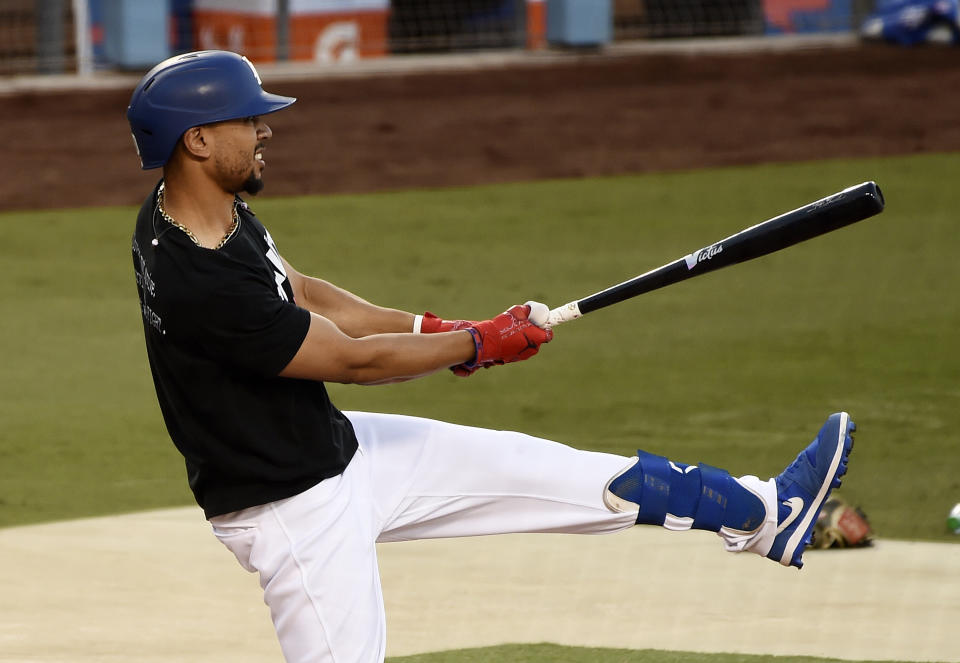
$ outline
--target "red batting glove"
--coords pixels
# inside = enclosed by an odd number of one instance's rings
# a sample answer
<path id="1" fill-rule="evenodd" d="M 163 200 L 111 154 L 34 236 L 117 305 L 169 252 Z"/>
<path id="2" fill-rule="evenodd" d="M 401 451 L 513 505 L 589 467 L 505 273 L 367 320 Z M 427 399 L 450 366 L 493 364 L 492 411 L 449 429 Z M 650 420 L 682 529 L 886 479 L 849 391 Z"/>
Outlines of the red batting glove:
<path id="1" fill-rule="evenodd" d="M 422 317 L 420 329 L 420 333 L 436 333 L 462 330 L 476 324 L 476 321 L 460 320 L 448 320 L 442 319 L 428 311 Z"/>
<path id="2" fill-rule="evenodd" d="M 537 353 L 541 344 L 549 342 L 553 337 L 553 330 L 541 328 L 528 321 L 530 307 L 526 305 L 516 305 L 491 320 L 476 323 L 466 328 L 473 335 L 477 353 L 473 361 L 456 366 L 451 369 L 458 376 L 467 377 L 478 369 L 529 359 Z"/>

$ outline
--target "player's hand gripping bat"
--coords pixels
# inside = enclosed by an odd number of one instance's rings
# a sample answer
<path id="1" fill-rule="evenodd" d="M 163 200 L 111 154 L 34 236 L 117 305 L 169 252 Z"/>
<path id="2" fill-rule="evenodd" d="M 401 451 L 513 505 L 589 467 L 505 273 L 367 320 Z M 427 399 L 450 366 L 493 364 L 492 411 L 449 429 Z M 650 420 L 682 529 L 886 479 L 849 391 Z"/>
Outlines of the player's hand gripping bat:
<path id="1" fill-rule="evenodd" d="M 540 326 L 549 327 L 578 318 L 585 314 L 653 290 L 727 266 L 757 258 L 873 216 L 884 210 L 884 199 L 878 186 L 871 180 L 745 229 L 727 238 L 698 250 L 674 261 L 599 292 L 551 310 L 544 305 L 532 306 L 529 320 Z"/>

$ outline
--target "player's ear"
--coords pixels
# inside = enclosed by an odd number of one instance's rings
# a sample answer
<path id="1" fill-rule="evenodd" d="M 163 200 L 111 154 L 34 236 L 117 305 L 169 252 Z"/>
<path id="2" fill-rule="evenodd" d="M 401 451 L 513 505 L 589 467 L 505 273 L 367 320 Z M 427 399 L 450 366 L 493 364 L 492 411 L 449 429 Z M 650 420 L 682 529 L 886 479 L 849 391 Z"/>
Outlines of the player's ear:
<path id="1" fill-rule="evenodd" d="M 203 126 L 197 126 L 189 129 L 184 133 L 181 140 L 181 144 L 188 155 L 197 158 L 204 159 L 210 156 L 211 151 L 210 136 Z"/>

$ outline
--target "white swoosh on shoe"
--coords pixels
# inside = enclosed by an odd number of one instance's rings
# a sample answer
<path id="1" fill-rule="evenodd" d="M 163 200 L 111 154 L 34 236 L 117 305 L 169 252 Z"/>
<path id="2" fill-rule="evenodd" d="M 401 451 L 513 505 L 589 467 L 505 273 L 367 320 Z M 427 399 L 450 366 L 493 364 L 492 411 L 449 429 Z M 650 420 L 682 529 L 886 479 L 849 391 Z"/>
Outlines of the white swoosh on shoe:
<path id="1" fill-rule="evenodd" d="M 804 505 L 804 500 L 797 496 L 795 496 L 783 501 L 782 504 L 783 504 L 791 509 L 790 513 L 786 516 L 781 524 L 777 528 L 776 533 L 779 534 L 785 529 L 799 516 L 803 509 Z"/>

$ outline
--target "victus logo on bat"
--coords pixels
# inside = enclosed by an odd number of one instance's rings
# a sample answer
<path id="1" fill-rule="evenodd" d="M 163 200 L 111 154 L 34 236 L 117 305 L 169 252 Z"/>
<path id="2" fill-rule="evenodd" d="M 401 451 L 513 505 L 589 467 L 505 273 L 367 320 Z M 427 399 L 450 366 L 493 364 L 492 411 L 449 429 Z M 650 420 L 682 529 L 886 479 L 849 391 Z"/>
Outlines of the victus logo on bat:
<path id="1" fill-rule="evenodd" d="M 696 252 L 686 255 L 684 258 L 688 270 L 692 270 L 698 263 L 711 259 L 718 254 L 722 252 L 723 248 L 722 244 L 718 243 L 702 249 Z"/>
<path id="2" fill-rule="evenodd" d="M 847 189 L 842 192 L 837 193 L 822 199 L 814 202 L 809 205 L 811 212 L 821 208 L 826 207 L 839 200 L 848 189 Z"/>

